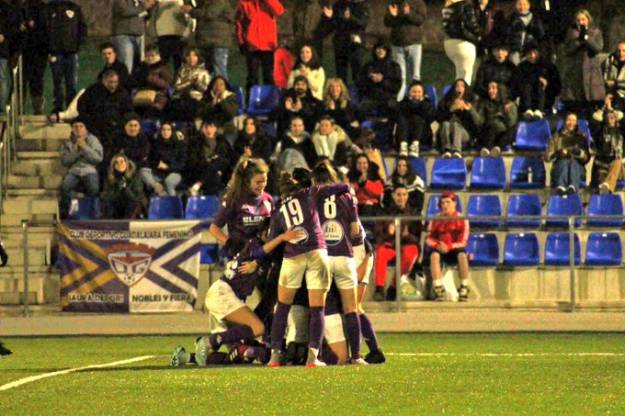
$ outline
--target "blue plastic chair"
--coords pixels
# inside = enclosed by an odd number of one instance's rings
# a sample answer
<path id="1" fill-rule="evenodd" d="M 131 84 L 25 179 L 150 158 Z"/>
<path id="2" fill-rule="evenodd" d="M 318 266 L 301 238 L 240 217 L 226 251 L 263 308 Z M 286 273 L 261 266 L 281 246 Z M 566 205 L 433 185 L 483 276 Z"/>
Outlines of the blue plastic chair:
<path id="1" fill-rule="evenodd" d="M 431 84 L 424 84 L 424 89 L 426 94 L 430 99 L 431 102 L 435 109 L 437 107 L 438 103 L 438 98 L 437 91 L 435 86 Z"/>
<path id="2" fill-rule="evenodd" d="M 70 209 L 68 216 L 68 220 L 96 220 L 101 218 L 101 205 L 99 197 L 84 197 L 77 199 L 77 205 L 75 206 L 75 210 Z"/>
<path id="3" fill-rule="evenodd" d="M 429 217 L 434 217 L 440 212 L 439 203 L 441 195 L 439 194 L 431 194 L 428 202 L 427 215 Z M 460 213 L 462 212 L 462 206 L 461 199 L 457 198 L 456 206 L 456 210 Z"/>
<path id="4" fill-rule="evenodd" d="M 181 199 L 177 196 L 155 196 L 150 199 L 150 203 L 148 213 L 148 219 L 156 220 L 159 219 L 180 219 L 184 217 L 183 205 Z"/>
<path id="5" fill-rule="evenodd" d="M 422 179 L 424 184 L 427 184 L 427 179 L 428 179 L 425 159 L 421 157 L 417 157 L 419 158 L 411 158 L 410 157 L 409 162 L 413 171 L 414 172 Z"/>
<path id="6" fill-rule="evenodd" d="M 512 162 L 510 174 L 510 189 L 544 189 L 546 184 L 546 173 L 544 161 L 537 157 L 515 157 Z M 532 174 L 531 177 L 532 181 L 529 183 L 529 175 L 530 169 Z"/>
<path id="7" fill-rule="evenodd" d="M 542 210 L 541 202 L 539 196 L 535 194 L 517 194 L 509 196 L 506 217 L 507 215 L 506 226 L 511 227 L 536 228 L 540 227 L 541 222 L 540 218 L 534 219 L 516 219 L 513 217 L 522 216 L 535 216 L 540 217 Z"/>
<path id="8" fill-rule="evenodd" d="M 220 206 L 218 197 L 210 195 L 211 196 L 192 196 L 188 199 L 185 211 L 185 219 L 207 219 L 215 216 Z"/>
<path id="9" fill-rule="evenodd" d="M 540 252 L 538 239 L 535 233 L 511 233 L 506 235 L 504 246 L 504 257 L 503 264 L 507 266 L 537 266 L 540 261 Z"/>
<path id="10" fill-rule="evenodd" d="M 546 120 L 540 120 L 538 121 L 527 122 L 523 121 L 518 124 L 514 146 L 517 150 L 530 151 L 546 151 L 551 134 L 548 121 Z"/>
<path id="11" fill-rule="evenodd" d="M 231 89 L 236 95 L 238 104 L 237 115 L 241 115 L 245 114 L 246 109 L 245 98 L 245 94 L 242 87 L 238 85 L 231 85 Z"/>
<path id="12" fill-rule="evenodd" d="M 470 234 L 467 244 L 466 250 L 468 254 L 470 266 L 494 267 L 498 265 L 499 261 L 499 247 L 497 237 L 494 233 L 488 233 L 486 234 Z"/>
<path id="13" fill-rule="evenodd" d="M 578 128 L 586 137 L 588 146 L 590 146 L 592 142 L 592 136 L 590 131 L 589 124 L 588 120 L 584 119 L 578 119 Z M 556 131 L 559 131 L 564 125 L 564 121 L 563 119 L 559 119 L 556 124 Z"/>
<path id="14" fill-rule="evenodd" d="M 454 158 L 452 159 L 439 159 L 435 160 L 432 170 L 430 187 L 433 189 L 461 190 L 465 188 L 467 172 L 464 159 L 458 158 Z"/>
<path id="15" fill-rule="evenodd" d="M 202 244 L 200 247 L 200 264 L 214 264 L 218 262 L 219 258 L 219 246 L 216 244 Z"/>
<path id="16" fill-rule="evenodd" d="M 612 215 L 620 217 L 624 216 L 624 209 L 621 196 L 617 194 L 608 194 L 602 195 L 596 194 L 592 194 L 587 209 L 587 215 L 588 219 L 587 223 L 589 226 L 604 227 L 622 227 L 625 222 L 622 218 L 606 219 L 597 218 L 594 216 L 607 216 Z"/>
<path id="17" fill-rule="evenodd" d="M 467 206 L 467 215 L 469 219 L 471 227 L 492 228 L 496 228 L 501 226 L 501 219 L 496 219 L 471 220 L 471 217 L 486 216 L 494 216 L 501 217 L 502 213 L 501 201 L 497 195 L 470 195 Z"/>
<path id="18" fill-rule="evenodd" d="M 272 113 L 278 107 L 280 98 L 280 89 L 272 85 L 255 85 L 251 87 L 249 100 L 247 114 L 253 116 L 266 116 Z"/>
<path id="19" fill-rule="evenodd" d="M 478 157 L 474 159 L 472 168 L 470 185 L 472 189 L 504 189 L 506 181 L 505 168 L 503 158 L 484 157 Z"/>
<path id="20" fill-rule="evenodd" d="M 548 233 L 545 245 L 545 265 L 550 266 L 568 266 L 570 261 L 570 254 L 569 233 L 565 232 Z M 579 237 L 576 233 L 574 236 L 574 261 L 575 265 L 580 265 L 580 242 Z"/>
<path id="21" fill-rule="evenodd" d="M 568 219 L 549 219 L 549 217 L 560 216 L 569 216 L 573 215 L 577 216 L 581 216 L 583 212 L 582 203 L 580 196 L 576 194 L 569 195 L 553 195 L 549 197 L 547 208 L 547 218 L 546 225 L 549 227 L 568 227 Z M 577 218 L 575 221 L 575 227 L 579 227 L 581 224 L 581 218 Z"/>
<path id="22" fill-rule="evenodd" d="M 586 245 L 586 257 L 585 264 L 592 266 L 617 266 L 621 265 L 623 260 L 621 239 L 618 233 L 591 233 L 588 238 Z"/>
<path id="23" fill-rule="evenodd" d="M 445 97 L 449 91 L 450 91 L 453 86 L 452 84 L 447 84 L 443 86 L 443 97 Z"/>

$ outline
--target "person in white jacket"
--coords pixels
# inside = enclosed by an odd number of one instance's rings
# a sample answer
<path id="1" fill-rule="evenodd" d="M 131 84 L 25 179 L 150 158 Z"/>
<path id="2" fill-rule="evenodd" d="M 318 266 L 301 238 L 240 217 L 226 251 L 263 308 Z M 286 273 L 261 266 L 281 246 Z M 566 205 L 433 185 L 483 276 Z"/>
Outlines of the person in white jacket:
<path id="1" fill-rule="evenodd" d="M 325 72 L 319 61 L 318 56 L 313 47 L 309 44 L 305 44 L 300 49 L 299 55 L 292 70 L 289 75 L 288 84 L 288 88 L 292 87 L 297 76 L 304 76 L 307 78 L 312 94 L 316 99 L 321 100 L 323 99 L 323 91 L 325 83 Z"/>

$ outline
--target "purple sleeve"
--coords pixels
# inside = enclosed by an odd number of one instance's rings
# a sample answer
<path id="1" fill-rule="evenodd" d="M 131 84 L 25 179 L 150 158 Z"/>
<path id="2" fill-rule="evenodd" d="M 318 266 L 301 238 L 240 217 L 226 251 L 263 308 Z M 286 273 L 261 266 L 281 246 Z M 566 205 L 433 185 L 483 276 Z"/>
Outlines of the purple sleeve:
<path id="1" fill-rule="evenodd" d="M 220 228 L 222 228 L 229 223 L 234 212 L 234 208 L 222 205 L 218 211 L 213 221 L 213 224 Z"/>
<path id="2" fill-rule="evenodd" d="M 335 195 L 339 195 L 345 193 L 349 193 L 350 189 L 349 185 L 345 184 L 336 184 L 332 185 L 317 187 L 312 187 L 312 194 L 313 198 L 317 198 L 324 199 L 330 196 Z"/>

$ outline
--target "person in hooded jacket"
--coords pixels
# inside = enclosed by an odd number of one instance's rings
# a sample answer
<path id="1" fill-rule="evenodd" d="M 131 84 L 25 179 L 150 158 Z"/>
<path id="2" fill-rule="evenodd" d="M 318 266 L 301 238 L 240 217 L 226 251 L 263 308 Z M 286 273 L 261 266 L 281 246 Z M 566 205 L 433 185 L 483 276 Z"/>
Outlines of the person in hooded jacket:
<path id="1" fill-rule="evenodd" d="M 113 156 L 111 159 L 103 191 L 100 197 L 101 201 L 103 218 L 110 219 L 138 219 L 142 218 L 148 205 L 148 201 L 144 193 L 143 183 L 135 164 L 125 154 L 121 153 Z"/>
<path id="2" fill-rule="evenodd" d="M 508 98 L 507 92 L 497 82 L 493 81 L 488 84 L 487 98 L 480 100 L 477 104 L 477 114 L 476 123 L 479 129 L 478 140 L 478 144 L 481 148 L 480 155 L 484 157 L 490 156 L 499 157 L 502 149 L 512 143 L 518 116 L 516 104 Z"/>
<path id="3" fill-rule="evenodd" d="M 181 183 L 182 179 L 181 174 L 186 164 L 187 156 L 187 149 L 183 133 L 174 129 L 173 123 L 167 121 L 162 123 L 158 136 L 151 142 L 149 157 L 146 165 L 140 169 L 140 174 L 143 181 L 147 188 L 152 190 L 159 196 L 167 195 L 176 196 L 176 187 Z"/>
<path id="4" fill-rule="evenodd" d="M 399 104 L 399 116 L 398 121 L 397 140 L 399 143 L 399 152 L 400 156 L 418 157 L 420 147 L 422 143 L 428 146 L 432 145 L 433 135 L 431 125 L 436 116 L 436 111 L 430 97 L 426 95 L 423 83 L 419 81 L 413 81 L 409 87 L 406 96 Z"/>

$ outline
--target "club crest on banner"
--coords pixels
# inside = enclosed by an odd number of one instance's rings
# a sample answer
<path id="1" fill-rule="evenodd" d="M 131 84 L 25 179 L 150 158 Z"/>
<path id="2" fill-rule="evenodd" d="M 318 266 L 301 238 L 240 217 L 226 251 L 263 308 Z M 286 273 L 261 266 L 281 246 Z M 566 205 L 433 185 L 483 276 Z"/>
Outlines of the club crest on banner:
<path id="1" fill-rule="evenodd" d="M 131 244 L 117 245 L 110 248 L 108 255 L 108 259 L 111 269 L 118 279 L 128 286 L 132 286 L 140 281 L 149 269 L 153 255 L 156 250 L 145 245 L 129 243 Z"/>

